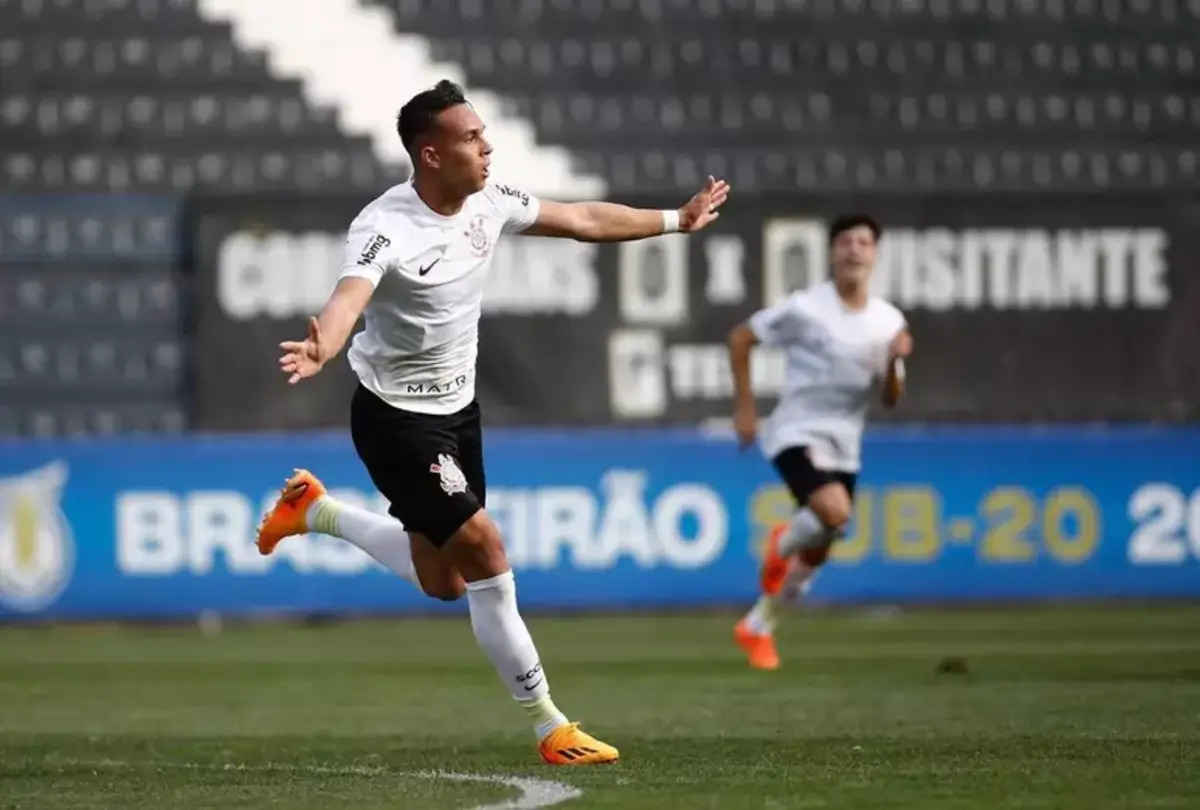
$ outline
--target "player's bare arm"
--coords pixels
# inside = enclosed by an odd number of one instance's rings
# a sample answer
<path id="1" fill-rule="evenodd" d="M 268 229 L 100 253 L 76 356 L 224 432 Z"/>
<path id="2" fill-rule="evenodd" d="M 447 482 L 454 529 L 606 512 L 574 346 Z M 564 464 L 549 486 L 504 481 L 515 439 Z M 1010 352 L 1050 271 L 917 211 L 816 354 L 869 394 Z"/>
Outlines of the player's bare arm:
<path id="1" fill-rule="evenodd" d="M 666 211 L 634 208 L 616 203 L 599 201 L 568 203 L 541 200 L 537 221 L 522 233 L 527 235 L 569 238 L 585 242 L 618 242 L 639 240 L 675 231 L 690 233 L 701 230 L 719 217 L 719 209 L 727 200 L 730 188 L 727 182 L 710 177 L 705 186 L 677 211 Z"/>
<path id="2" fill-rule="evenodd" d="M 759 341 L 756 335 L 746 323 L 740 323 L 730 331 L 727 341 L 734 386 L 735 403 L 734 424 L 741 450 L 753 445 L 757 431 L 757 420 L 756 405 L 751 384 L 750 366 L 752 349 Z"/>
<path id="3" fill-rule="evenodd" d="M 294 385 L 302 379 L 316 375 L 325 364 L 342 350 L 374 291 L 374 285 L 362 278 L 349 277 L 339 281 L 319 316 L 310 319 L 308 335 L 303 341 L 285 341 L 280 344 L 283 354 L 280 359 L 281 370 L 289 376 L 288 383 Z"/>
<path id="4" fill-rule="evenodd" d="M 882 403 L 889 408 L 893 408 L 898 404 L 904 392 L 905 384 L 905 359 L 912 353 L 913 343 L 911 334 L 907 328 L 900 331 L 890 344 L 886 375 L 882 392 Z"/>

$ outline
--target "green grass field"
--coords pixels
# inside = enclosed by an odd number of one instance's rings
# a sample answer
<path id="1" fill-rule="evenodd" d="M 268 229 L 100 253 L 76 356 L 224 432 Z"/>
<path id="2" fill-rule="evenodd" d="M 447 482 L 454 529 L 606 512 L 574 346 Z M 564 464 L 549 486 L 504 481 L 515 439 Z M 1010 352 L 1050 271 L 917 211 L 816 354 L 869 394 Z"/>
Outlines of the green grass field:
<path id="1" fill-rule="evenodd" d="M 539 764 L 525 721 L 473 643 L 468 621 L 459 618 L 365 622 L 308 627 L 265 625 L 232 627 L 210 637 L 191 627 L 0 628 L 0 808 L 423 808 L 536 807 L 579 791 L 562 808 L 1180 808 L 1200 806 L 1200 607 L 1115 608 L 879 614 L 795 614 L 780 632 L 784 669 L 773 674 L 750 671 L 730 639 L 733 616 L 530 618 L 558 704 L 597 735 L 621 748 L 622 763 L 602 768 L 552 768 Z M 967 659 L 967 674 L 939 674 L 937 664 L 950 655 Z M 513 777 L 551 780 L 559 785 L 503 783 Z"/>

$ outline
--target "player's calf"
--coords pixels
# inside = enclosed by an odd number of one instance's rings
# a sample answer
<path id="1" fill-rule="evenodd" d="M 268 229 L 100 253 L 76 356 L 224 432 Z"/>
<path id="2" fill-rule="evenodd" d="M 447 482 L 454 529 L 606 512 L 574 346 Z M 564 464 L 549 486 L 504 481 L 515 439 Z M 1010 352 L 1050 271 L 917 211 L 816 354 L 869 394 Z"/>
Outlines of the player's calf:
<path id="1" fill-rule="evenodd" d="M 619 756 L 616 749 L 587 735 L 570 722 L 551 700 L 546 673 L 528 629 L 517 608 L 515 579 L 508 563 L 499 530 L 481 508 L 451 537 L 445 548 L 450 561 L 465 579 L 472 627 L 477 640 L 510 692 L 533 722 L 543 760 L 552 764 L 586 764 L 615 761 Z"/>
<path id="2" fill-rule="evenodd" d="M 825 563 L 829 555 L 831 549 L 832 543 L 823 541 L 801 548 L 798 554 L 799 559 L 802 565 L 812 569 L 818 568 Z"/>
<path id="3" fill-rule="evenodd" d="M 851 517 L 852 504 L 849 492 L 841 483 L 830 483 L 821 487 L 810 496 L 807 508 L 820 525 L 796 546 L 796 552 L 801 564 L 797 573 L 803 579 L 804 568 L 814 571 L 826 562 L 833 544 L 843 535 Z"/>

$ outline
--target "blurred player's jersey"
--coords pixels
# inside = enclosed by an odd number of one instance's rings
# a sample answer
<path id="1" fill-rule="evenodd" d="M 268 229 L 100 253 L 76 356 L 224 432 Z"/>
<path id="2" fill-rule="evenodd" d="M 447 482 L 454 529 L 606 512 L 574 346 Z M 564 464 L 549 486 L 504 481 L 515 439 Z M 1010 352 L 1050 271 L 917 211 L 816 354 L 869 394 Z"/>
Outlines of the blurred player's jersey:
<path id="1" fill-rule="evenodd" d="M 365 311 L 365 329 L 354 337 L 348 354 L 349 362 L 365 388 L 396 408 L 428 414 L 453 414 L 472 402 L 475 395 L 475 374 L 482 295 L 498 237 L 503 233 L 523 231 L 538 217 L 539 201 L 530 194 L 504 186 L 489 186 L 468 198 L 459 214 L 444 217 L 426 206 L 409 182 L 391 188 L 361 211 L 349 228 L 340 278 L 365 278 L 377 287 Z"/>
<path id="2" fill-rule="evenodd" d="M 759 445 L 769 459 L 790 447 L 807 446 L 810 460 L 817 469 L 856 472 L 860 470 L 862 434 L 870 404 L 886 371 L 889 344 L 905 326 L 905 318 L 895 306 L 873 295 L 863 309 L 853 310 L 844 305 L 831 280 L 806 290 L 794 292 L 773 306 L 756 312 L 749 320 L 749 327 L 764 345 L 781 347 L 787 357 L 786 373 L 782 395 L 773 413 L 763 422 Z"/>

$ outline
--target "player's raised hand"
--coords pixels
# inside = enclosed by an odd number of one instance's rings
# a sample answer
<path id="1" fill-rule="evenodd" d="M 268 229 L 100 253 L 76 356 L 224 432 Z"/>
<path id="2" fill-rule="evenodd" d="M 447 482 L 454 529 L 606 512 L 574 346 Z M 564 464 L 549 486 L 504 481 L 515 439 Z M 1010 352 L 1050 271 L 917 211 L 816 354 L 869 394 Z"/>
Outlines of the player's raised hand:
<path id="1" fill-rule="evenodd" d="M 719 217 L 719 209 L 727 200 L 730 190 L 729 184 L 723 180 L 717 180 L 709 176 L 704 188 L 692 197 L 680 210 L 679 230 L 686 233 L 697 232 Z"/>
<path id="2" fill-rule="evenodd" d="M 284 341 L 279 346 L 284 352 L 280 359 L 280 367 L 284 373 L 289 374 L 288 383 L 293 385 L 302 379 L 313 376 L 321 370 L 325 361 L 324 345 L 319 320 L 315 317 L 311 317 L 309 324 L 308 337 L 302 341 Z"/>

